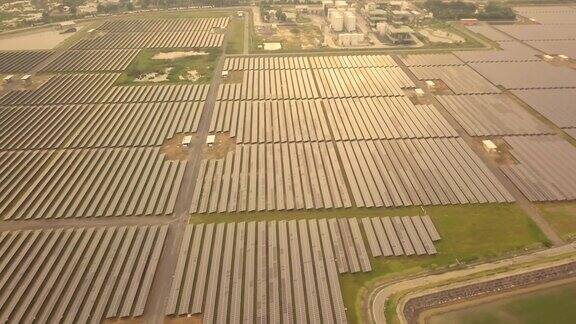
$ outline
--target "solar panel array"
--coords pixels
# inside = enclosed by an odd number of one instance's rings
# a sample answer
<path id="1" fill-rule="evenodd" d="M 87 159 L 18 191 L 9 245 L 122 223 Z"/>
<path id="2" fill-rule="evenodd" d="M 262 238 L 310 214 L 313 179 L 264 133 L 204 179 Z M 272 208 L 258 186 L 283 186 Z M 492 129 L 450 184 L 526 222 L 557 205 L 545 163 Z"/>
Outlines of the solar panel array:
<path id="1" fill-rule="evenodd" d="M 456 137 L 457 133 L 445 120 L 434 106 L 415 105 L 405 97 L 378 97 L 374 98 L 309 100 L 260 101 L 217 101 L 210 128 L 210 132 L 227 132 L 239 143 L 301 142 L 333 140 L 377 139 L 445 137 Z"/>
<path id="2" fill-rule="evenodd" d="M 454 53 L 458 58 L 467 63 L 478 62 L 497 62 L 538 61 L 542 59 L 536 55 L 540 54 L 538 51 L 518 41 L 507 41 L 498 43 L 500 50 L 459 51 Z"/>
<path id="3" fill-rule="evenodd" d="M 121 71 L 125 70 L 134 58 L 139 54 L 140 50 L 121 50 L 69 50 L 64 52 L 41 69 L 45 72 L 53 72 L 106 71 Z"/>
<path id="4" fill-rule="evenodd" d="M 60 74 L 51 77 L 37 88 L 33 89 L 10 91 L 0 98 L 0 105 L 6 106 L 13 105 L 37 105 L 60 104 L 75 104 L 100 102 L 104 96 L 108 93 L 112 85 L 119 76 L 119 74 Z"/>
<path id="5" fill-rule="evenodd" d="M 234 151 L 229 152 L 223 160 L 204 159 L 201 164 L 190 209 L 191 213 L 252 211 L 333 208 L 350 207 L 351 203 L 333 144 L 321 142 L 308 142 L 304 143 L 286 143 L 237 145 Z"/>
<path id="6" fill-rule="evenodd" d="M 224 33 L 215 32 L 213 28 L 225 28 L 230 20 L 227 16 L 220 18 L 189 18 L 167 19 L 123 19 L 106 22 L 95 31 L 93 37 L 82 39 L 73 45 L 72 49 L 126 49 L 149 48 L 187 48 L 210 47 L 220 47 L 224 39 Z"/>
<path id="7" fill-rule="evenodd" d="M 501 94 L 495 94 L 493 95 L 487 95 L 437 96 L 437 98 L 442 104 L 452 114 L 471 136 L 519 135 L 549 134 L 553 132 L 549 127 L 531 115 L 524 107 L 507 95 Z"/>
<path id="8" fill-rule="evenodd" d="M 244 75 L 240 83 L 228 82 L 221 85 L 210 124 L 210 132 L 229 134 L 238 145 L 222 159 L 203 159 L 195 184 L 190 213 L 204 213 L 358 207 L 400 206 L 489 202 L 506 202 L 514 200 L 471 150 L 458 139 L 458 134 L 434 105 L 414 104 L 403 92 L 415 85 L 392 58 L 382 55 L 344 56 L 234 57 L 226 59 L 224 68 Z M 454 56 L 434 55 L 436 63 L 462 63 Z M 391 82 L 371 82 L 371 72 Z M 415 64 L 424 60 L 427 56 L 413 56 Z M 482 82 L 499 91 L 480 76 L 475 74 Z M 436 68 L 465 68 L 465 66 L 440 66 Z"/>
<path id="9" fill-rule="evenodd" d="M 510 145 L 510 153 L 519 163 L 500 167 L 506 175 L 530 201 L 553 201 L 572 200 L 576 199 L 576 148 L 558 136 L 532 136 L 528 137 L 504 137 L 505 141 Z"/>
<path id="10" fill-rule="evenodd" d="M 565 25 L 553 25 L 531 24 L 520 24 L 518 25 L 495 25 L 494 27 L 516 39 L 523 41 L 538 40 L 555 40 L 576 39 L 576 34 L 574 31 L 574 26 L 569 24 Z"/>
<path id="11" fill-rule="evenodd" d="M 572 39 L 573 40 L 544 40 L 526 41 L 526 43 L 544 53 L 551 55 L 564 55 L 572 58 L 576 57 L 576 40 Z"/>
<path id="12" fill-rule="evenodd" d="M 139 103 L 68 105 L 26 106 L 14 106 L 0 109 L 0 148 L 9 150 L 18 149 L 45 149 L 91 147 L 112 147 L 153 146 L 162 145 L 164 141 L 178 133 L 185 133 L 196 132 L 203 108 L 203 102 L 162 102 L 158 103 Z M 38 135 L 42 135 L 42 139 L 38 140 Z"/>
<path id="13" fill-rule="evenodd" d="M 468 66 L 415 66 L 409 68 L 419 80 L 433 80 L 440 79 L 456 94 L 478 94 L 501 93 L 499 89 Z"/>
<path id="14" fill-rule="evenodd" d="M 446 54 L 415 54 L 403 55 L 399 56 L 400 59 L 405 65 L 410 67 L 415 66 L 441 66 L 464 65 L 464 63 L 453 54 L 451 52 Z"/>
<path id="15" fill-rule="evenodd" d="M 565 66 L 557 66 L 541 61 L 533 61 L 531 62 L 509 62 L 487 63 L 470 63 L 471 67 L 494 84 L 503 86 L 507 89 L 554 88 L 576 88 L 576 74 L 573 69 Z"/>
<path id="16" fill-rule="evenodd" d="M 433 243 L 441 238 L 428 215 L 411 217 L 375 218 L 362 218 L 362 228 L 356 218 L 262 221 L 198 224 L 188 225 L 183 240 L 166 311 L 166 315 L 202 314 L 204 322 L 250 323 L 255 322 L 310 322 L 343 323 L 347 321 L 338 275 L 345 273 L 367 272 L 372 270 L 361 229 L 365 232 L 372 256 L 389 256 L 435 254 L 436 250 Z"/>
<path id="17" fill-rule="evenodd" d="M 576 54 L 576 30 L 574 26 L 575 9 L 568 6 L 531 6 L 514 8 L 516 13 L 535 22 L 530 24 L 498 25 L 481 25 L 467 27 L 473 31 L 478 32 L 496 42 L 501 47 L 502 51 L 468 51 L 456 52 L 457 56 L 492 83 L 505 89 L 507 94 L 487 101 L 487 97 L 443 96 L 437 97 L 466 130 L 472 136 L 504 136 L 504 145 L 500 147 L 500 168 L 516 187 L 531 201 L 561 201 L 574 199 L 572 154 L 573 146 L 559 137 L 550 135 L 560 132 L 544 125 L 538 119 L 546 118 L 550 122 L 561 128 L 563 133 L 576 138 L 576 112 L 573 108 L 576 97 L 576 74 L 570 66 Z M 519 107 L 508 92 L 531 107 Z M 569 59 L 547 56 L 566 55 Z"/>
<path id="18" fill-rule="evenodd" d="M 6 231 L 0 233 L 0 299 L 2 306 L 0 310 L 0 319 L 4 322 L 19 322 L 23 323 L 38 322 L 46 323 L 53 322 L 79 323 L 100 322 L 105 319 L 142 316 L 147 301 L 151 285 L 166 236 L 167 226 L 131 226 L 125 227 L 71 228 Z"/>
<path id="19" fill-rule="evenodd" d="M 554 25 L 575 24 L 576 18 L 576 8 L 569 6 L 531 6 L 527 7 L 513 7 L 514 11 L 523 16 L 528 18 L 533 19 L 539 24 Z"/>
<path id="20" fill-rule="evenodd" d="M 95 149 L 50 151 L 50 161 L 40 160 L 22 175 L 28 180 L 17 193 L 11 194 L 13 198 L 10 207 L 4 210 L 4 219 L 68 218 L 73 217 L 99 217 L 108 216 L 172 214 L 176 198 L 187 161 L 168 161 L 158 148 L 122 148 L 120 149 Z M 11 166 L 22 168 L 14 162 Z M 18 163 L 24 163 L 23 159 Z"/>
<path id="21" fill-rule="evenodd" d="M 228 58 L 225 62 L 225 70 L 240 70 L 243 76 L 242 83 L 225 83 L 220 86 L 217 99 L 222 100 L 254 100 L 336 98 L 380 96 L 402 96 L 404 88 L 413 88 L 414 84 L 409 78 L 393 61 L 389 56 L 375 55 L 373 56 L 361 56 L 355 59 L 349 56 L 320 56 L 284 58 L 280 57 L 254 58 Z"/>
<path id="22" fill-rule="evenodd" d="M 51 51 L 0 51 L 0 73 L 22 73 L 31 70 L 54 53 Z"/>
<path id="23" fill-rule="evenodd" d="M 499 202 L 511 202 L 515 200 L 474 153 L 473 153 L 460 138 L 434 138 L 427 139 L 336 142 L 336 146 L 342 160 L 343 172 L 350 185 L 350 189 L 356 206 L 367 207 L 395 207 L 417 205 L 427 205 Z"/>
<path id="24" fill-rule="evenodd" d="M 432 242 L 440 240 L 440 236 L 429 216 L 404 216 L 402 217 L 377 217 L 369 218 L 364 216 L 361 220 L 372 257 L 387 256 L 418 255 L 433 255 L 438 252 Z"/>
<path id="25" fill-rule="evenodd" d="M 337 56 L 288 56 L 268 57 L 264 56 L 260 57 L 227 57 L 224 62 L 223 70 L 229 71 L 244 70 L 264 70 L 305 69 L 312 68 L 316 69 L 327 68 L 358 68 L 381 67 L 396 67 L 398 66 L 392 57 L 388 55 L 339 55 Z"/>

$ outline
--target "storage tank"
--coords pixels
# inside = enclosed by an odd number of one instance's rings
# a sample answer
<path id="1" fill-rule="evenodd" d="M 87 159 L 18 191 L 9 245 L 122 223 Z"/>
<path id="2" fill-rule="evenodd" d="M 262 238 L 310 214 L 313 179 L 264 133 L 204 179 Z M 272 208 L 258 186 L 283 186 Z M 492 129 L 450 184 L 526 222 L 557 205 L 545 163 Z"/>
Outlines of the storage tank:
<path id="1" fill-rule="evenodd" d="M 331 23 L 333 14 L 334 12 L 338 12 L 338 10 L 334 8 L 329 8 L 327 12 L 327 18 L 330 23 Z"/>
<path id="2" fill-rule="evenodd" d="M 344 9 L 348 7 L 348 5 L 346 1 L 338 0 L 334 2 L 336 8 L 340 9 Z"/>
<path id="3" fill-rule="evenodd" d="M 341 32 L 343 30 L 344 20 L 342 13 L 338 12 L 334 12 L 332 15 L 332 18 L 330 22 L 331 24 L 332 29 L 337 32 Z"/>
<path id="4" fill-rule="evenodd" d="M 347 11 L 347 12 L 344 13 L 344 23 L 346 31 L 351 32 L 355 31 L 356 29 L 356 15 L 352 12 Z"/>

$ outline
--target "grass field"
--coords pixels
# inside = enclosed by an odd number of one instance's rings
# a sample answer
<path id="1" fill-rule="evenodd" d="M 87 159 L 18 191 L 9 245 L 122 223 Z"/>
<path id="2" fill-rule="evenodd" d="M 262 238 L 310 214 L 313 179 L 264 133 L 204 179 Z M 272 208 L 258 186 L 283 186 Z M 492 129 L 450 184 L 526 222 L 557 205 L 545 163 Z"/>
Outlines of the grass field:
<path id="1" fill-rule="evenodd" d="M 471 36 L 469 31 L 465 29 L 465 28 L 453 23 L 449 23 L 441 21 L 436 21 L 429 26 L 429 28 L 441 30 L 454 34 L 455 34 L 465 39 L 464 43 L 456 43 L 452 44 L 442 43 L 436 43 L 428 42 L 426 38 L 420 35 L 417 36 L 426 43 L 423 48 L 418 48 L 422 50 L 429 49 L 442 49 L 446 50 L 461 49 L 480 49 L 489 47 L 483 44 L 475 38 Z"/>
<path id="2" fill-rule="evenodd" d="M 556 232 L 560 235 L 563 240 L 572 241 L 576 240 L 576 203 L 570 202 L 572 203 L 553 203 L 539 204 L 538 206 L 543 216 Z"/>
<path id="3" fill-rule="evenodd" d="M 227 28 L 229 31 L 226 48 L 226 54 L 242 54 L 244 46 L 244 40 L 245 20 L 240 18 L 232 18 Z"/>
<path id="4" fill-rule="evenodd" d="M 435 256 L 386 258 L 373 258 L 371 261 L 373 272 L 341 275 L 340 280 L 345 304 L 348 309 L 348 318 L 350 323 L 362 323 L 360 316 L 363 296 L 376 283 L 423 272 L 437 270 L 462 263 L 493 259 L 516 253 L 521 253 L 528 249 L 540 248 L 546 243 L 546 239 L 536 226 L 523 212 L 519 207 L 513 204 L 509 205 L 492 205 L 462 206 L 433 207 L 427 208 L 427 212 L 432 218 L 442 237 L 441 241 L 435 244 L 439 253 Z M 416 214 L 414 212 L 397 212 L 392 215 Z M 364 216 L 362 212 L 356 216 Z"/>
<path id="5" fill-rule="evenodd" d="M 142 84 L 185 83 L 205 84 L 210 83 L 216 62 L 220 54 L 220 50 L 216 49 L 197 49 L 201 52 L 207 52 L 209 55 L 202 55 L 186 57 L 176 59 L 158 60 L 152 58 L 158 53 L 167 53 L 177 51 L 183 51 L 178 49 L 165 49 L 163 50 L 142 50 L 139 54 L 123 73 L 121 74 L 116 83 L 117 85 Z M 168 74 L 168 80 L 163 82 L 140 82 L 134 81 L 144 74 L 153 73 L 162 74 L 168 68 L 172 68 Z M 199 74 L 199 79 L 195 81 L 186 80 L 189 71 L 195 70 Z"/>
<path id="6" fill-rule="evenodd" d="M 562 323 L 573 323 L 576 318 L 576 282 L 570 283 L 535 291 L 508 297 L 440 314 L 434 315 L 427 319 L 426 322 L 431 324 L 452 323 L 480 324 L 519 323 L 527 324 Z"/>

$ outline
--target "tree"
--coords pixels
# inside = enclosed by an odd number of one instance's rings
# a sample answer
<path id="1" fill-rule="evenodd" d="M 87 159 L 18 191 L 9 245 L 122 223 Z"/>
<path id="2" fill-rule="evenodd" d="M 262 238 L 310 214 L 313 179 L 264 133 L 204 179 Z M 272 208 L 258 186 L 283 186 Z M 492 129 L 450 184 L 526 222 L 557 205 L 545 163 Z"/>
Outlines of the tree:
<path id="1" fill-rule="evenodd" d="M 429 0 L 424 3 L 423 7 L 427 9 L 433 13 L 435 18 L 451 20 L 456 20 L 464 18 L 474 18 L 476 10 L 476 6 L 472 3 L 467 3 L 460 1 L 443 2 L 440 0 Z"/>

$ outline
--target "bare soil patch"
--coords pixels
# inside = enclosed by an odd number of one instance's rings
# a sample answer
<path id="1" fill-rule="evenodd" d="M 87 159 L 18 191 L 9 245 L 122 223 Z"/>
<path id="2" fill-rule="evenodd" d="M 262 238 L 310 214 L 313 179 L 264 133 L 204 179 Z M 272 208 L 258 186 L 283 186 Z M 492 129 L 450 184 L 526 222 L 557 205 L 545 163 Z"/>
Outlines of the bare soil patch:
<path id="1" fill-rule="evenodd" d="M 161 148 L 161 153 L 166 154 L 166 158 L 170 160 L 187 160 L 189 153 L 189 149 L 184 148 L 181 144 L 183 139 L 188 134 L 180 133 L 182 134 L 177 134 L 172 138 L 164 142 Z M 191 145 L 192 146 L 199 141 L 197 135 L 192 135 L 193 137 Z"/>
<path id="2" fill-rule="evenodd" d="M 206 159 L 221 159 L 225 157 L 227 153 L 234 150 L 236 145 L 235 139 L 230 137 L 228 133 L 222 133 L 216 134 L 215 143 L 210 147 L 205 144 L 202 155 Z"/>
<path id="3" fill-rule="evenodd" d="M 174 317 L 176 316 L 167 317 L 164 321 L 165 324 L 199 324 L 203 323 L 201 314 L 196 314 L 192 315 L 182 316 Z"/>
<path id="4" fill-rule="evenodd" d="M 241 83 L 243 79 L 244 73 L 244 71 L 230 71 L 228 77 L 222 79 L 222 83 L 226 84 Z"/>
<path id="5" fill-rule="evenodd" d="M 138 317 L 136 318 L 127 318 L 109 319 L 105 319 L 103 322 L 103 323 L 108 324 L 138 324 L 145 323 L 144 319 L 142 317 Z"/>
<path id="6" fill-rule="evenodd" d="M 33 90 L 38 88 L 48 80 L 53 75 L 45 74 L 39 75 L 35 75 L 32 77 L 32 81 L 30 85 L 27 85 L 19 79 L 24 75 L 16 75 L 11 83 L 6 84 L 2 82 L 0 90 L 10 91 L 13 90 Z M 5 75 L 1 76 L 4 77 Z"/>
<path id="7" fill-rule="evenodd" d="M 478 139 L 478 141 L 474 143 L 474 146 L 486 156 L 493 160 L 499 165 L 513 165 L 518 164 L 518 161 L 514 158 L 510 152 L 510 147 L 502 138 L 494 137 L 487 138 L 483 137 Z M 497 147 L 497 152 L 488 152 L 483 148 L 482 140 L 486 139 L 491 140 Z"/>
<path id="8" fill-rule="evenodd" d="M 153 61 L 154 60 L 172 60 L 189 57 L 194 56 L 210 55 L 206 52 L 192 51 L 173 51 L 171 52 L 159 52 L 152 56 Z"/>

